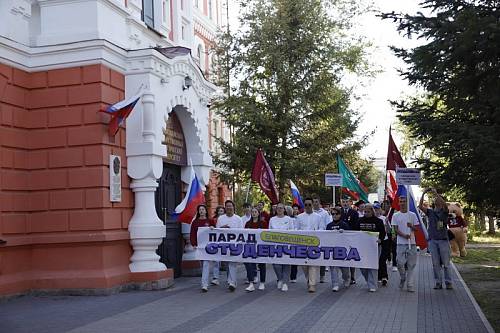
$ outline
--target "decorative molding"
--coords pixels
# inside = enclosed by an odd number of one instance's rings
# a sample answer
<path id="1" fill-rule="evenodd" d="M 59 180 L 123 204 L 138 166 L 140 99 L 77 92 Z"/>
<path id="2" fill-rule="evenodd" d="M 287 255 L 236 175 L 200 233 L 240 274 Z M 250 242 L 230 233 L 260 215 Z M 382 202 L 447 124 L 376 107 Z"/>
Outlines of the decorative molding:
<path id="1" fill-rule="evenodd" d="M 20 15 L 27 19 L 31 18 L 31 8 L 29 9 L 22 5 L 14 5 L 10 10 L 13 15 Z M 28 5 L 27 3 L 26 6 Z"/>

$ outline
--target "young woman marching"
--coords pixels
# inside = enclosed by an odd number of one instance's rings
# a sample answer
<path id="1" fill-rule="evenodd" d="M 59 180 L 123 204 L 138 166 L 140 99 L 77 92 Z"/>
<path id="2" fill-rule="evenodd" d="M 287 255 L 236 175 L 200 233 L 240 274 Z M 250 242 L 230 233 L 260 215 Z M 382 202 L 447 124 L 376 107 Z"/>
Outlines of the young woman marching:
<path id="1" fill-rule="evenodd" d="M 386 233 L 384 225 L 381 219 L 375 216 L 375 212 L 372 204 L 365 204 L 363 211 L 363 217 L 359 219 L 358 224 L 357 230 L 365 231 L 378 232 L 378 238 L 377 243 L 379 244 L 378 249 L 378 256 L 380 256 L 380 244 L 385 239 Z M 378 269 L 372 269 L 360 268 L 361 272 L 367 283 L 370 292 L 376 292 L 377 283 Z"/>
<path id="2" fill-rule="evenodd" d="M 276 215 L 270 218 L 269 229 L 286 230 L 293 230 L 293 222 L 291 218 L 285 215 L 285 208 L 284 204 L 280 203 L 276 206 Z M 285 292 L 289 289 L 287 285 L 290 275 L 290 265 L 274 264 L 273 265 L 278 281 L 277 288 Z"/>
<path id="3" fill-rule="evenodd" d="M 265 290 L 266 270 L 266 264 L 262 263 L 256 264 L 257 263 L 245 263 L 245 267 L 247 272 L 247 278 L 249 282 L 249 286 L 244 290 L 251 292 L 255 290 L 254 282 L 257 274 L 257 266 L 258 264 L 260 276 L 260 280 L 258 288 L 260 290 Z M 260 213 L 258 209 L 254 207 L 251 210 L 251 217 L 245 224 L 245 228 L 252 229 L 267 229 L 268 227 L 267 222 L 263 220 Z"/>
<path id="4" fill-rule="evenodd" d="M 208 218 L 208 213 L 206 205 L 199 205 L 197 208 L 197 212 L 195 220 L 191 224 L 190 236 L 190 240 L 193 247 L 197 247 L 197 236 L 198 228 L 203 227 L 215 227 L 215 222 L 211 219 Z M 210 271 L 210 267 L 215 262 L 211 261 L 205 260 L 201 261 L 202 266 L 202 270 L 201 287 L 202 292 L 207 292 L 208 290 L 209 279 Z"/>
<path id="5" fill-rule="evenodd" d="M 213 285 L 219 285 L 220 266 L 220 262 L 214 260 L 213 265 L 213 277 L 211 283 Z M 218 217 L 223 215 L 225 214 L 225 210 L 224 206 L 217 206 L 215 210 L 215 213 L 213 219 L 215 225 L 217 222 Z"/>
<path id="6" fill-rule="evenodd" d="M 350 273 L 349 268 L 345 267 L 333 266 L 330 269 L 331 278 L 332 286 L 332 291 L 336 293 L 339 289 L 339 272 L 341 272 L 342 278 L 344 282 L 344 287 L 349 287 L 350 283 Z M 340 232 L 350 229 L 349 225 L 344 221 L 342 219 L 342 213 L 341 209 L 336 208 L 332 208 L 331 210 L 333 221 L 326 225 L 326 230 L 330 230 Z"/>

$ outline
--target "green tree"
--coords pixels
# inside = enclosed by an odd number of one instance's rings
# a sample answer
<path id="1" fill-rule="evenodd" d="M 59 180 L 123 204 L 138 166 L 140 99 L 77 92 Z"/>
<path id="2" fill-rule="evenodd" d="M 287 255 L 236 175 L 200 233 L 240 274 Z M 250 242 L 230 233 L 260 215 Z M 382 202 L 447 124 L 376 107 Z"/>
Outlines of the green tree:
<path id="1" fill-rule="evenodd" d="M 439 184 L 445 189 L 462 192 L 466 201 L 478 209 L 499 211 L 500 207 L 500 196 L 497 191 L 500 186 L 500 104 L 500 18 L 499 2 L 494 0 L 424 0 L 420 5 L 431 13 L 427 15 L 420 13 L 413 15 L 386 13 L 381 18 L 391 19 L 398 23 L 398 30 L 409 37 L 417 37 L 426 43 L 411 50 L 394 48 L 396 55 L 405 61 L 409 68 L 401 72 L 410 84 L 423 88 L 424 94 L 394 103 L 402 123 L 409 128 L 411 137 L 422 144 L 431 154 L 417 159 L 429 180 Z"/>
<path id="2" fill-rule="evenodd" d="M 214 104 L 215 109 L 234 130 L 231 142 L 219 141 L 222 153 L 213 155 L 215 163 L 225 170 L 225 178 L 241 184 L 247 181 L 257 148 L 263 148 L 266 158 L 273 169 L 281 198 L 285 193 L 288 179 L 292 179 L 307 193 L 317 192 L 320 186 L 323 192 L 328 191 L 323 184 L 324 172 L 336 171 L 335 158 L 336 152 L 355 158 L 360 158 L 354 152 L 359 150 L 363 142 L 356 139 L 354 133 L 357 127 L 356 114 L 349 109 L 351 92 L 341 84 L 341 77 L 347 72 L 362 74 L 369 72 L 364 56 L 364 44 L 349 37 L 347 33 L 352 13 L 359 10 L 355 1 L 285 0 L 254 0 L 242 5 L 244 10 L 240 17 L 243 29 L 233 35 L 223 34 L 219 40 L 216 52 L 221 82 L 226 91 Z M 228 80 L 232 77 L 236 78 L 230 87 Z"/>

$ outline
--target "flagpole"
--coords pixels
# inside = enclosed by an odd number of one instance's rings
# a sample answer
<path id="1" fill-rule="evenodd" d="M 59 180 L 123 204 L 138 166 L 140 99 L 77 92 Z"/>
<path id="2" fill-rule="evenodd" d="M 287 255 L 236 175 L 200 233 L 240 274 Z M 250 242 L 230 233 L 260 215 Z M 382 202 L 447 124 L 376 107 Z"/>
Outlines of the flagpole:
<path id="1" fill-rule="evenodd" d="M 246 196 L 245 199 L 245 203 L 249 202 L 248 201 L 248 199 L 250 188 L 251 182 L 251 178 L 250 178 L 248 183 Z"/>

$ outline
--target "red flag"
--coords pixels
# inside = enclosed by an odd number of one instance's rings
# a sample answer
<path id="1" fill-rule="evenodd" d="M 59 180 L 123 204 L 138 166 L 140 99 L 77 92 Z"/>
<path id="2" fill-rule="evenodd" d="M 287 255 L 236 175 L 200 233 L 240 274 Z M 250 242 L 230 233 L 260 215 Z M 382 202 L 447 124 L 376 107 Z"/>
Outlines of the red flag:
<path id="1" fill-rule="evenodd" d="M 392 137 L 391 129 L 390 127 L 389 134 L 389 141 L 387 158 L 386 165 L 386 170 L 396 170 L 397 167 L 404 168 L 406 168 L 406 165 Z"/>
<path id="2" fill-rule="evenodd" d="M 259 184 L 262 191 L 266 194 L 273 204 L 277 204 L 279 202 L 278 198 L 278 194 L 276 189 L 274 176 L 272 171 L 263 154 L 262 149 L 258 149 L 256 157 L 254 163 L 252 171 L 251 179 Z"/>

